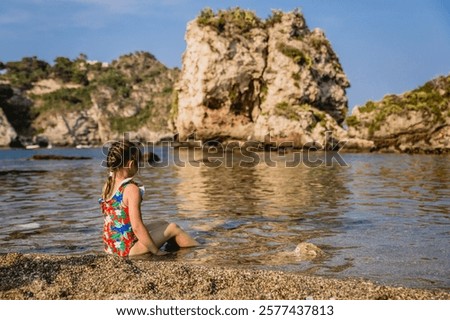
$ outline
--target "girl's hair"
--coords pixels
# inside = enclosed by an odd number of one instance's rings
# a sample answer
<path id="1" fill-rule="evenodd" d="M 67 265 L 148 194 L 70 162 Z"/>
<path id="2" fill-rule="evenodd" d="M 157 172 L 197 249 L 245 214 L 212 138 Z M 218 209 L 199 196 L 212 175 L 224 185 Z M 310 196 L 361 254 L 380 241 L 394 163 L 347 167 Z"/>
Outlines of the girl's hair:
<path id="1" fill-rule="evenodd" d="M 117 141 L 112 144 L 109 149 L 106 162 L 107 167 L 109 171 L 109 175 L 102 194 L 103 199 L 107 199 L 110 195 L 114 183 L 115 177 L 117 170 L 124 167 L 131 160 L 135 161 L 135 165 L 139 165 L 139 162 L 142 157 L 141 151 L 138 146 L 134 143 L 127 140 L 122 141 Z"/>

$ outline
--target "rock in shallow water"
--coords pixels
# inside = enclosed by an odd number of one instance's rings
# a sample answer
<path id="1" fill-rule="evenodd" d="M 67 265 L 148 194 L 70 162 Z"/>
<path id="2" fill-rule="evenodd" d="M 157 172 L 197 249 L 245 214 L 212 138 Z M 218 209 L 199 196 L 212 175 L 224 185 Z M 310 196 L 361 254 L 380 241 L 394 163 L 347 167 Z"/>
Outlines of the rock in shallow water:
<path id="1" fill-rule="evenodd" d="M 37 154 L 35 155 L 34 155 L 29 159 L 34 160 L 88 160 L 92 159 L 91 157 L 77 156 L 69 156 L 55 155 L 51 155 Z"/>
<path id="2" fill-rule="evenodd" d="M 303 260 L 311 260 L 324 255 L 324 253 L 320 248 L 313 244 L 311 243 L 303 242 L 298 245 L 294 251 L 294 252 L 297 256 Z"/>

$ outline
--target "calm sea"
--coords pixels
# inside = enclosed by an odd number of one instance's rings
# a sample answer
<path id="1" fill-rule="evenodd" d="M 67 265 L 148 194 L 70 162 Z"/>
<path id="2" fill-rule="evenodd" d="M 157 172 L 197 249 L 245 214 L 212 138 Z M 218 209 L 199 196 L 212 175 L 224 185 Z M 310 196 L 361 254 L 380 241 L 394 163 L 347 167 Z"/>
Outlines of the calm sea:
<path id="1" fill-rule="evenodd" d="M 275 154 L 270 164 L 248 165 L 249 158 L 233 154 L 227 156 L 227 165 L 216 166 L 214 162 L 181 161 L 177 159 L 201 159 L 201 155 L 159 147 L 155 152 L 170 165 L 155 168 L 145 167 L 140 170 L 139 179 L 147 188 L 142 207 L 144 220 L 148 222 L 158 219 L 174 221 L 190 232 L 202 245 L 197 248 L 180 250 L 169 257 L 151 259 L 173 259 L 208 265 L 223 265 L 278 270 L 343 278 L 352 277 L 374 280 L 383 284 L 431 288 L 450 288 L 450 155 L 340 154 L 348 167 L 335 162 L 330 165 L 311 166 L 302 164 L 286 167 L 287 159 L 293 154 Z M 52 149 L 48 150 L 0 150 L 0 253 L 15 252 L 29 253 L 78 254 L 102 252 L 101 234 L 102 218 L 97 201 L 106 173 L 101 164 L 103 157 L 101 149 Z M 314 243 L 326 254 L 313 260 L 305 260 L 293 252 L 300 242 Z M 89 156 L 92 160 L 37 161 L 28 159 L 34 154 L 54 154 L 70 156 Z M 324 154 L 316 153 L 312 162 L 317 164 Z"/>

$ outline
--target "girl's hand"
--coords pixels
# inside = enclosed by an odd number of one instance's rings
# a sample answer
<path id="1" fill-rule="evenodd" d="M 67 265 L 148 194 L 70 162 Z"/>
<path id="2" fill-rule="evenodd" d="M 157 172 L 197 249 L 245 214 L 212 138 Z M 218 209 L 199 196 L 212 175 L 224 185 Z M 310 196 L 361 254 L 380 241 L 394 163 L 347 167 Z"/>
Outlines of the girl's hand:
<path id="1" fill-rule="evenodd" d="M 163 256 L 168 254 L 168 252 L 159 250 L 155 253 L 153 253 L 154 255 L 159 256 Z"/>

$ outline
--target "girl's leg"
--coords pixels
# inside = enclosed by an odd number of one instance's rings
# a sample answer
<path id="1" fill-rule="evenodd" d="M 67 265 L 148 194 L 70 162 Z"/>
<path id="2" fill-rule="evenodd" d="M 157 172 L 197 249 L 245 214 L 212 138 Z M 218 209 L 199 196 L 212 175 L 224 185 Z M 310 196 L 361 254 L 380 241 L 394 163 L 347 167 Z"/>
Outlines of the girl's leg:
<path id="1" fill-rule="evenodd" d="M 165 221 L 159 221 L 147 225 L 148 230 L 153 240 L 158 248 L 162 247 L 164 244 L 170 240 L 172 240 L 180 247 L 192 247 L 200 244 L 188 234 L 175 223 L 169 223 Z"/>
<path id="2" fill-rule="evenodd" d="M 174 239 L 176 243 L 179 247 L 192 247 L 197 246 L 200 244 L 194 239 L 180 227 L 176 224 L 174 223 L 170 223 L 167 227 L 164 233 L 167 236 L 171 236 L 171 239 Z"/>

